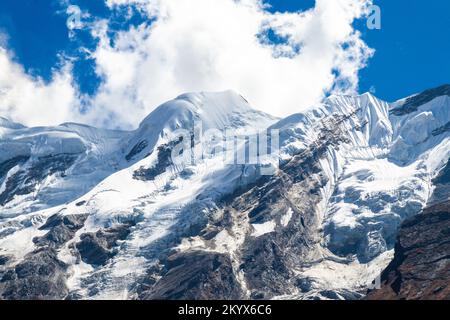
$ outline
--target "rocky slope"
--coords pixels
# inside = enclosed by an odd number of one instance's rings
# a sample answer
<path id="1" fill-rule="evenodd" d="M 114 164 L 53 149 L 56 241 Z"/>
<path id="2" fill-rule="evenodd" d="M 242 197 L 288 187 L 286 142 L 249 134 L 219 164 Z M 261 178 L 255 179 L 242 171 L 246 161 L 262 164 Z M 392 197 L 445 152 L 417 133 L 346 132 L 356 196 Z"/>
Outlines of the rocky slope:
<path id="1" fill-rule="evenodd" d="M 395 248 L 395 255 L 393 260 L 382 274 L 382 289 L 370 291 L 367 298 L 372 300 L 383 299 L 398 300 L 427 299 L 446 300 L 450 299 L 450 199 L 450 193 L 448 187 L 450 187 L 450 161 L 448 164 L 434 181 L 436 186 L 435 194 L 430 204 L 424 209 L 422 213 L 404 222 L 400 230 Z M 444 194 L 443 189 L 448 192 Z"/>
<path id="2" fill-rule="evenodd" d="M 280 120 L 252 109 L 244 98 L 233 92 L 186 94 L 159 107 L 133 132 L 109 132 L 68 123 L 55 128 L 26 128 L 6 120 L 1 122 L 0 201 L 0 296 L 5 299 L 212 299 L 286 299 L 356 299 L 362 297 L 371 281 L 391 262 L 398 229 L 403 221 L 420 213 L 429 202 L 442 202 L 448 186 L 436 177 L 450 158 L 450 104 L 448 85 L 390 104 L 368 94 L 355 97 L 334 96 L 306 111 Z M 267 137 L 266 156 L 259 154 L 250 162 L 250 150 L 261 143 Z M 179 163 L 171 157 L 181 144 L 192 151 L 181 153 L 186 161 Z M 234 138 L 232 149 L 224 145 L 223 138 L 231 134 Z M 215 129 L 209 140 L 198 133 L 209 129 Z"/>

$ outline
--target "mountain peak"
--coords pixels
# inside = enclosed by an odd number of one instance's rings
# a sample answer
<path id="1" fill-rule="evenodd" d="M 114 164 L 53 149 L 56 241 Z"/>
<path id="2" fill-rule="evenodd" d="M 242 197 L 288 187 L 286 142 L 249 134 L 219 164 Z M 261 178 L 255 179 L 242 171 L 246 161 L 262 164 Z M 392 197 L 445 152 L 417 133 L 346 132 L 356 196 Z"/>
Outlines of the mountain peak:
<path id="1" fill-rule="evenodd" d="M 444 84 L 444 85 L 434 88 L 423 91 L 422 93 L 416 94 L 405 99 L 403 99 L 395 103 L 395 107 L 391 111 L 392 115 L 400 116 L 408 114 L 417 111 L 418 108 L 426 103 L 430 102 L 436 98 L 443 96 L 450 96 L 450 84 Z"/>
<path id="2" fill-rule="evenodd" d="M 41 297 L 49 278 L 62 277 L 61 286 L 46 294 L 51 298 L 71 297 L 97 299 L 122 297 L 125 287 L 131 297 L 146 299 L 162 299 L 204 297 L 215 299 L 298 297 L 302 299 L 335 297 L 358 299 L 362 291 L 391 260 L 398 228 L 404 219 L 419 213 L 430 200 L 449 198 L 446 171 L 438 176 L 450 155 L 450 107 L 450 99 L 437 99 L 416 112 L 400 117 L 390 115 L 391 106 L 368 93 L 358 96 L 334 96 L 310 109 L 275 122 L 273 117 L 251 108 L 247 101 L 234 91 L 217 93 L 186 93 L 158 107 L 133 132 L 110 132 L 73 124 L 5 131 L 0 142 L 0 206 L 2 213 L 0 227 L 7 226 L 7 232 L 0 232 L 0 259 L 6 260 L 0 268 L 9 274 L 0 285 L 0 299 Z M 200 122 L 205 130 L 212 128 L 247 137 L 259 129 L 278 128 L 279 138 L 276 149 L 271 147 L 270 162 L 276 170 L 270 175 L 260 175 L 266 161 L 254 162 L 250 155 L 265 145 L 260 138 L 234 142 L 230 150 L 218 150 L 179 166 L 171 158 L 179 137 L 177 128 L 190 132 Z M 20 277 L 17 272 L 30 265 L 35 269 L 63 264 L 68 268 L 50 270 L 49 276 L 36 277 L 31 271 Z M 203 150 L 199 140 L 190 139 L 195 152 Z M 433 96 L 448 92 L 444 87 L 429 94 Z M 20 290 L 29 283 L 33 285 L 30 290 Z M 203 279 L 189 277 L 196 274 L 204 275 Z M 232 161 L 227 161 L 228 152 L 232 155 Z M 232 271 L 239 268 L 239 276 Z"/>
<path id="3" fill-rule="evenodd" d="M 174 132 L 179 129 L 191 130 L 196 126 L 201 125 L 202 130 L 216 129 L 222 131 L 229 129 L 236 133 L 266 129 L 278 119 L 263 112 L 253 109 L 249 104 L 246 99 L 232 90 L 220 92 L 209 92 L 187 93 L 181 95 L 176 98 L 161 105 L 148 115 L 141 123 L 130 139 L 125 142 L 127 152 L 133 154 L 137 147 L 141 145 L 140 153 L 149 152 L 159 143 L 165 143 L 174 138 Z M 146 148 L 142 148 L 145 144 Z"/>
<path id="4" fill-rule="evenodd" d="M 170 125 L 172 130 L 185 127 L 183 125 L 189 124 L 195 119 L 202 122 L 204 128 L 224 129 L 230 127 L 241 126 L 241 124 L 235 123 L 234 115 L 257 114 L 267 119 L 275 120 L 276 118 L 252 108 L 246 99 L 234 91 L 230 90 L 221 92 L 209 92 L 187 93 L 181 95 L 174 99 L 163 104 L 156 109 L 142 121 L 140 127 L 145 126 L 159 124 Z"/>

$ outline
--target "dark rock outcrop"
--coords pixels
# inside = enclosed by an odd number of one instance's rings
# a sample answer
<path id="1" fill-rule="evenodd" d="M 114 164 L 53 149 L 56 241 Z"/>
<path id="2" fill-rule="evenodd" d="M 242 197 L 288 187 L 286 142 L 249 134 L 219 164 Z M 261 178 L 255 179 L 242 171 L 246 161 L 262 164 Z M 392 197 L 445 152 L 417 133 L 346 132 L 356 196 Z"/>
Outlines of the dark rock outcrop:
<path id="1" fill-rule="evenodd" d="M 0 266 L 2 266 L 6 264 L 10 259 L 10 257 L 4 255 L 0 255 Z"/>
<path id="2" fill-rule="evenodd" d="M 432 134 L 434 136 L 438 136 L 445 133 L 445 132 L 449 132 L 450 130 L 450 122 L 446 123 L 445 125 L 438 128 L 433 131 Z"/>
<path id="3" fill-rule="evenodd" d="M 190 235 L 201 237 L 204 242 L 223 230 L 234 237 L 243 237 L 243 243 L 235 253 L 223 254 L 212 251 L 191 251 L 179 252 L 167 259 L 159 259 L 162 270 L 149 270 L 147 277 L 141 281 L 146 284 L 139 295 L 144 299 L 268 299 L 281 295 L 290 294 L 299 290 L 299 277 L 291 271 L 306 265 L 315 259 L 316 251 L 320 245 L 321 237 L 320 222 L 318 218 L 318 210 L 321 199 L 320 190 L 329 182 L 320 165 L 320 159 L 324 158 L 330 147 L 336 147 L 348 141 L 341 128 L 349 119 L 354 117 L 356 113 L 348 115 L 333 115 L 323 121 L 317 140 L 285 163 L 281 164 L 279 170 L 272 176 L 263 176 L 253 184 L 245 185 L 216 202 L 215 218 L 208 221 L 203 228 Z M 234 225 L 259 224 L 271 221 L 281 221 L 288 211 L 292 211 L 292 217 L 283 228 L 276 228 L 271 232 L 258 236 L 252 236 L 251 232 L 239 236 L 234 233 Z M 245 172 L 245 165 L 241 170 Z"/>
<path id="4" fill-rule="evenodd" d="M 438 204 L 444 202 L 450 198 L 450 160 L 447 165 L 433 181 L 433 184 L 435 188 L 432 195 L 430 201 L 429 199 L 429 204 L 432 205 Z"/>
<path id="5" fill-rule="evenodd" d="M 225 254 L 211 253 L 198 251 L 194 252 L 176 254 L 169 257 L 166 262 L 164 275 L 154 286 L 151 291 L 145 292 L 142 298 L 147 299 L 166 299 L 170 300 L 187 299 L 199 300 L 208 299 L 239 299 L 243 296 L 233 271 L 230 258 Z"/>
<path id="6" fill-rule="evenodd" d="M 180 140 L 161 145 L 157 149 L 157 163 L 153 166 L 149 168 L 142 167 L 135 171 L 133 175 L 134 179 L 138 180 L 147 181 L 153 180 L 159 175 L 165 172 L 169 166 L 173 165 L 171 155 L 173 149 L 176 145 L 182 141 L 182 138 Z"/>
<path id="7" fill-rule="evenodd" d="M 36 186 L 46 178 L 54 174 L 59 174 L 64 175 L 65 171 L 71 167 L 79 156 L 78 154 L 59 154 L 44 157 L 40 157 L 32 161 L 27 162 L 28 158 L 26 157 L 18 157 L 8 161 L 0 165 L 0 173 L 4 175 L 14 167 L 20 164 L 22 165 L 20 169 L 9 177 L 2 192 L 0 194 L 0 205 L 4 205 L 12 200 L 15 196 L 22 195 L 26 195 L 31 193 L 35 190 Z"/>
<path id="8" fill-rule="evenodd" d="M 0 281 L 0 292 L 2 298 L 12 300 L 41 300 L 60 299 L 64 298 L 68 291 L 65 283 L 66 279 L 66 265 L 58 260 L 56 250 L 47 248 L 41 248 L 27 255 L 23 261 L 11 269 L 4 273 Z"/>
<path id="9" fill-rule="evenodd" d="M 450 299 L 450 243 L 450 160 L 433 181 L 435 188 L 429 204 L 422 213 L 405 221 L 399 231 L 395 248 L 395 255 L 394 259 L 382 274 L 382 287 L 378 290 L 373 290 L 368 293 L 367 299 L 375 300 L 390 299 Z"/>
<path id="10" fill-rule="evenodd" d="M 33 241 L 37 246 L 42 247 L 46 246 L 49 247 L 58 248 L 67 242 L 72 239 L 78 229 L 79 230 L 84 224 L 84 222 L 87 217 L 86 215 L 53 215 L 48 219 L 44 225 L 40 227 L 40 230 L 49 230 L 49 232 L 43 236 L 33 239 Z"/>
<path id="11" fill-rule="evenodd" d="M 450 299 L 450 202 L 428 208 L 421 214 L 405 222 L 400 230 L 395 251 L 395 258 L 382 274 L 382 289 L 370 291 L 366 299 L 374 300 L 395 299 L 407 300 L 424 299 Z"/>
<path id="12" fill-rule="evenodd" d="M 148 143 L 146 140 L 142 140 L 134 146 L 128 154 L 127 154 L 125 158 L 127 161 L 131 161 L 134 157 L 140 153 L 146 148 L 148 147 Z"/>
<path id="13" fill-rule="evenodd" d="M 130 224 L 125 224 L 107 229 L 102 229 L 94 233 L 85 233 L 80 236 L 81 241 L 75 245 L 80 255 L 82 260 L 86 263 L 96 266 L 103 265 L 116 254 L 113 247 L 116 247 L 119 240 L 124 240 L 130 233 Z"/>
<path id="14" fill-rule="evenodd" d="M 16 166 L 24 163 L 28 161 L 30 157 L 28 156 L 18 156 L 11 159 L 7 160 L 2 163 L 0 163 L 0 179 L 2 179 L 10 170 Z"/>
<path id="15" fill-rule="evenodd" d="M 66 285 L 67 267 L 63 262 L 58 259 L 58 249 L 60 248 L 75 235 L 76 231 L 82 227 L 88 215 L 69 215 L 65 216 L 55 215 L 48 219 L 44 225 L 39 229 L 44 230 L 49 230 L 45 235 L 34 239 L 37 249 L 27 254 L 21 262 L 5 271 L 2 275 L 0 281 L 0 298 L 12 300 L 38 300 L 63 299 L 68 293 L 68 289 Z"/>

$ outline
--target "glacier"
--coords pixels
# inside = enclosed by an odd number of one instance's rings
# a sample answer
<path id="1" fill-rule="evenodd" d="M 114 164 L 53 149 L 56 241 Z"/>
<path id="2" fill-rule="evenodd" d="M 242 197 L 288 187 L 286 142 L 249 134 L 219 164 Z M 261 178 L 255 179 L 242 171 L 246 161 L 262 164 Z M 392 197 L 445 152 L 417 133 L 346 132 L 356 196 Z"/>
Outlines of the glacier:
<path id="1" fill-rule="evenodd" d="M 357 299 L 362 297 L 370 284 L 391 261 L 397 232 L 402 221 L 417 214 L 431 201 L 435 187 L 433 180 L 450 160 L 450 86 L 443 86 L 389 104 L 368 93 L 358 96 L 333 96 L 303 112 L 279 119 L 253 109 L 243 97 L 233 92 L 184 94 L 158 107 L 133 131 L 112 131 L 71 123 L 50 127 L 29 128 L 0 117 L 0 296 L 6 299 L 212 299 Z M 277 130 L 280 139 L 276 157 L 279 164 L 273 176 L 262 175 L 258 164 L 228 164 L 220 152 L 183 166 L 173 164 L 170 155 L 177 143 L 178 129 L 193 131 L 196 123 L 201 123 L 203 130 L 231 131 L 236 135 Z M 193 141 L 193 149 L 197 150 L 201 142 Z M 245 140 L 238 148 L 246 148 Z M 31 270 L 43 270 L 35 275 Z"/>

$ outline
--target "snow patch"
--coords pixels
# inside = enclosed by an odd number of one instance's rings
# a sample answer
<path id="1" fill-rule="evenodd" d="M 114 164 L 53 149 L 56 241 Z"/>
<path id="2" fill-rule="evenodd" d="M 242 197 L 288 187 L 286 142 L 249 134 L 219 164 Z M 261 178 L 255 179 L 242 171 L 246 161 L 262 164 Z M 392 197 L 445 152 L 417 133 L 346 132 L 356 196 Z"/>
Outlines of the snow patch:
<path id="1" fill-rule="evenodd" d="M 274 232 L 276 225 L 275 220 L 274 222 L 273 220 L 268 222 L 260 224 L 252 224 L 252 226 L 254 229 L 253 233 L 250 235 L 254 237 L 259 237 L 266 234 L 273 232 Z"/>
<path id="2" fill-rule="evenodd" d="M 281 221 L 280 222 L 283 227 L 286 227 L 289 223 L 292 217 L 293 213 L 293 212 L 292 208 L 289 208 L 287 213 L 281 217 Z"/>

